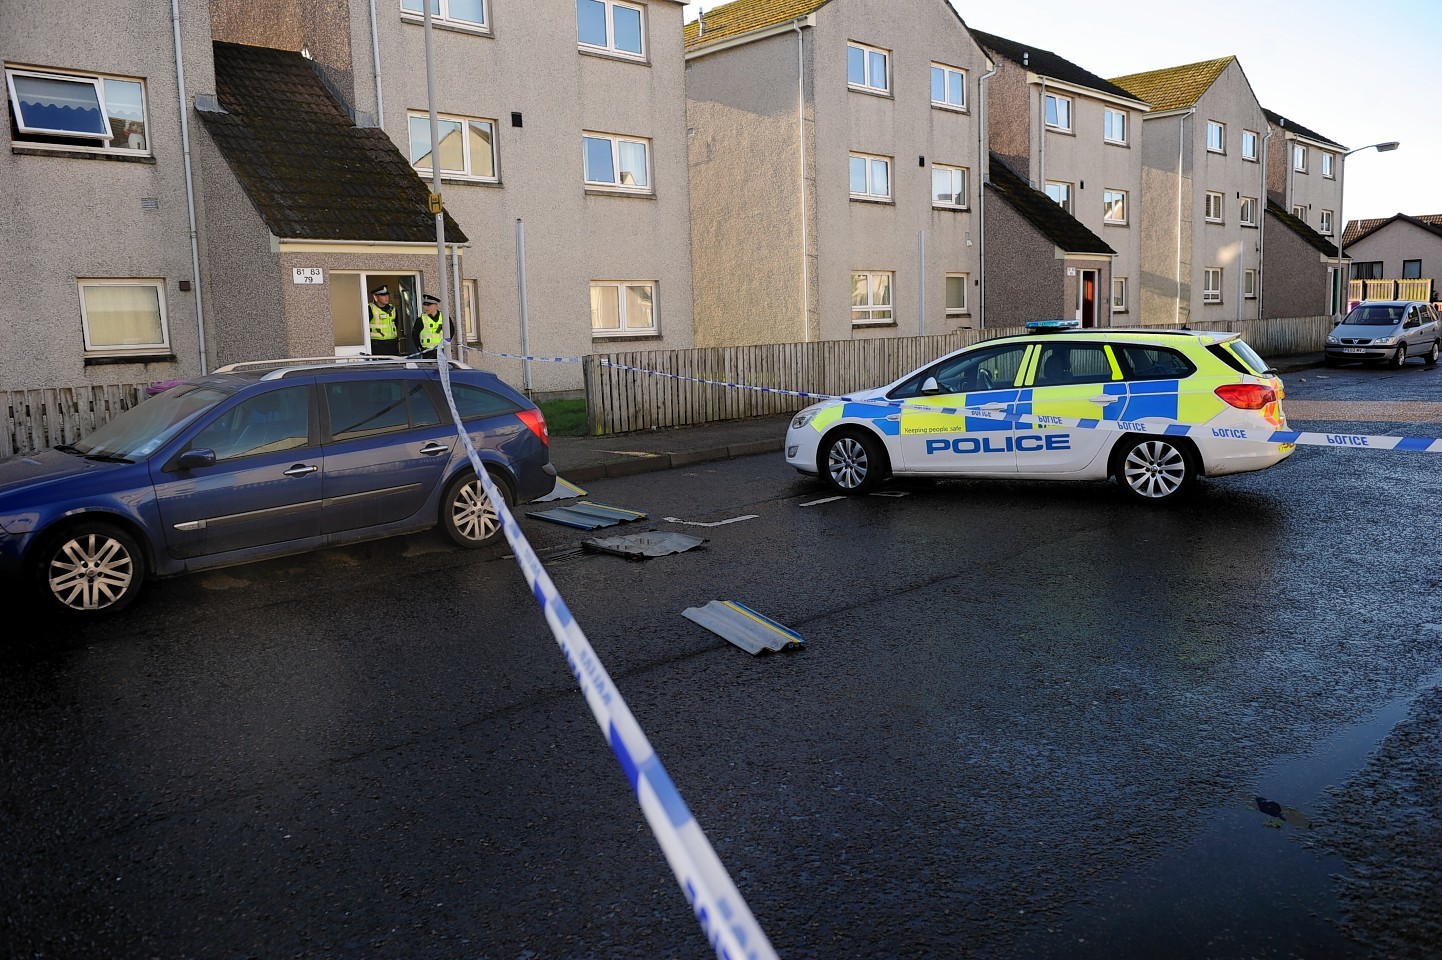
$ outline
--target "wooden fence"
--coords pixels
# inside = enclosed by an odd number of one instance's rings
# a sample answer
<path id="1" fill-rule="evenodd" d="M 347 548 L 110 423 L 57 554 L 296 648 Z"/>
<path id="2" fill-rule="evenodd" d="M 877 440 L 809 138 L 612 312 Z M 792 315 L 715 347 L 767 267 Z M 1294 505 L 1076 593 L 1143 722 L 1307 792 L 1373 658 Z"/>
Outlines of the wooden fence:
<path id="1" fill-rule="evenodd" d="M 5 391 L 0 391 L 0 402 L 4 402 L 6 447 L 2 455 L 27 454 L 53 446 L 73 442 L 146 398 L 148 384 L 121 384 Z"/>
<path id="2" fill-rule="evenodd" d="M 777 391 L 833 395 L 888 383 L 931 359 L 983 339 L 1018 333 L 1023 329 L 989 328 L 934 336 L 618 353 L 584 358 L 589 433 L 600 435 L 787 413 L 811 404 L 812 400 Z M 1328 316 L 1193 324 L 1196 330 L 1236 330 L 1265 358 L 1321 351 L 1335 320 Z"/>

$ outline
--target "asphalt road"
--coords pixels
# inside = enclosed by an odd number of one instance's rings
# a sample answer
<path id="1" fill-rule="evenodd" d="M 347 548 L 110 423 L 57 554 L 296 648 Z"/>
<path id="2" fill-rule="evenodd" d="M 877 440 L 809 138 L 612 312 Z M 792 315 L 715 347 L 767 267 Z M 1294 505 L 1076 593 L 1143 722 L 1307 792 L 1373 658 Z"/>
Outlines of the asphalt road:
<path id="1" fill-rule="evenodd" d="M 965 481 L 895 487 L 893 495 L 834 501 L 771 454 L 587 485 L 590 500 L 647 512 L 649 519 L 600 533 L 676 530 L 708 538 L 702 549 L 639 563 L 576 551 L 586 534 L 529 518 L 522 527 L 781 957 L 1434 957 L 1442 940 L 1442 619 L 1433 455 L 1305 447 L 1274 471 L 1206 482 L 1184 508 L 1156 511 L 1127 503 L 1112 485 Z M 0 650 L 0 951 L 14 957 L 658 958 L 708 956 L 709 950 L 508 551 L 458 552 L 438 532 L 160 583 L 130 611 L 93 627 L 15 619 Z M 1411 416 L 1442 399 L 1442 372 L 1411 365 L 1399 372 L 1342 369 L 1287 378 L 1296 428 L 1442 437 L 1442 420 Z M 735 599 L 800 631 L 805 650 L 753 658 L 679 615 L 712 599 Z"/>

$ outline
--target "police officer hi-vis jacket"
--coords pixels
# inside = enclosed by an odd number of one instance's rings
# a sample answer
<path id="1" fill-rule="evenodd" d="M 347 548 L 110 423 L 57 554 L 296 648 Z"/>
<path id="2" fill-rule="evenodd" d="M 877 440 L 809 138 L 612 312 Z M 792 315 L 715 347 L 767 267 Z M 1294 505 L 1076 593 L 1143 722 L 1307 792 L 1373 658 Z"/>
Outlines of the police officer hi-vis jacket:
<path id="1" fill-rule="evenodd" d="M 414 320 L 411 331 L 412 339 L 416 349 L 425 357 L 434 357 L 436 348 L 441 344 L 444 336 L 445 317 L 439 308 L 440 299 L 430 294 L 423 296 L 423 310 Z"/>
<path id="2" fill-rule="evenodd" d="M 399 354 L 399 333 L 396 321 L 396 308 L 391 304 L 388 287 L 383 285 L 373 289 L 371 293 L 372 299 L 368 307 L 368 323 L 372 354 L 393 356 Z"/>

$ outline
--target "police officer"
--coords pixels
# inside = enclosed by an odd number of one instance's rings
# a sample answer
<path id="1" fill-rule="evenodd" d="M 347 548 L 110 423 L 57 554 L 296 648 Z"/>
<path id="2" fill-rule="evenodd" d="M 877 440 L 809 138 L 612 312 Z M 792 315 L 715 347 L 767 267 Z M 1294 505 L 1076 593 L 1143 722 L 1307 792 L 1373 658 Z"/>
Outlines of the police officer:
<path id="1" fill-rule="evenodd" d="M 422 311 L 414 320 L 411 331 L 411 336 L 416 349 L 422 358 L 436 358 L 436 349 L 441 343 L 444 337 L 445 319 L 440 309 L 440 298 L 427 294 L 422 297 L 423 304 Z"/>
<path id="2" fill-rule="evenodd" d="M 391 304 L 388 286 L 382 285 L 371 290 L 371 301 L 368 307 L 368 323 L 372 354 L 376 355 L 395 356 L 399 355 L 399 334 L 396 318 L 396 308 Z"/>

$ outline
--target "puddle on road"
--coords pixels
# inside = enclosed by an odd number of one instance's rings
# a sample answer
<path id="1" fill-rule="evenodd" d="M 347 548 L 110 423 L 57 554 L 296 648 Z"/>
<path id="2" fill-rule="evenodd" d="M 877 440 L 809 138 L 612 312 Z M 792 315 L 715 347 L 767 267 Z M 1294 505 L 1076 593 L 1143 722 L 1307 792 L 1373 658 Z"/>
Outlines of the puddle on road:
<path id="1" fill-rule="evenodd" d="M 1367 950 L 1345 937 L 1337 927 L 1338 904 L 1331 876 L 1349 872 L 1345 861 L 1307 840 L 1307 826 L 1327 787 L 1342 783 L 1363 768 L 1370 754 L 1407 715 L 1417 696 L 1442 682 L 1442 671 L 1436 671 L 1404 695 L 1388 703 L 1306 755 L 1286 760 L 1267 770 L 1234 805 L 1214 815 L 1190 844 L 1137 868 L 1092 892 L 1086 905 L 1074 907 L 1046 930 L 1023 937 L 1014 954 L 1018 957 L 1090 958 L 1204 956 L 1212 960 L 1255 958 L 1326 957 L 1333 960 L 1367 956 Z"/>

